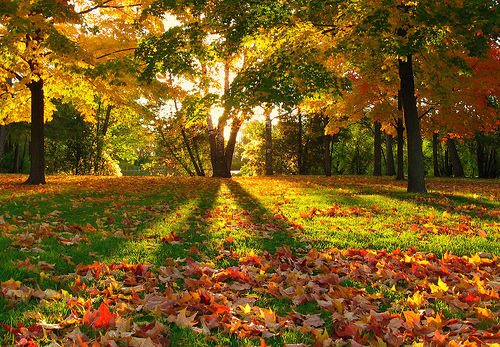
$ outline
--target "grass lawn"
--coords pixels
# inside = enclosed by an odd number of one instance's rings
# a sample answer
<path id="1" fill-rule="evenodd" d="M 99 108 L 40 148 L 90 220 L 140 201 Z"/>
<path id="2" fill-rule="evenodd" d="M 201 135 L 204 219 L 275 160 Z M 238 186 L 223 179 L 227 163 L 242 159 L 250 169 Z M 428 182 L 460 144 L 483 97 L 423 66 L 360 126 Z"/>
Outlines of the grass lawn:
<path id="1" fill-rule="evenodd" d="M 500 340 L 500 260 L 500 184 L 499 180 L 428 179 L 428 195 L 406 194 L 406 183 L 391 179 L 353 176 L 245 178 L 226 179 L 139 177 L 49 177 L 47 186 L 21 186 L 26 177 L 17 175 L 0 175 L 0 282 L 0 346 L 52 346 L 428 346 L 495 346 Z"/>

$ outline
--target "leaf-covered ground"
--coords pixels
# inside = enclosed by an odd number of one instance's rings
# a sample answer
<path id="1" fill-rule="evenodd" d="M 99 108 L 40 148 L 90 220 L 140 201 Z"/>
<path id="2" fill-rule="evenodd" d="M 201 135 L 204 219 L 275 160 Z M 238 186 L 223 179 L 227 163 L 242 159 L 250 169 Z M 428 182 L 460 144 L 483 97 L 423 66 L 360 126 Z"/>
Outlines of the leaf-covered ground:
<path id="1" fill-rule="evenodd" d="M 49 177 L 49 185 L 34 187 L 19 185 L 26 177 L 0 175 L 0 240 L 1 252 L 0 344 L 31 346 L 393 346 L 420 345 L 451 346 L 495 346 L 500 343 L 500 259 L 500 181 L 429 179 L 427 195 L 406 194 L 405 183 L 386 178 L 338 177 L 238 178 L 234 179 L 134 177 Z"/>

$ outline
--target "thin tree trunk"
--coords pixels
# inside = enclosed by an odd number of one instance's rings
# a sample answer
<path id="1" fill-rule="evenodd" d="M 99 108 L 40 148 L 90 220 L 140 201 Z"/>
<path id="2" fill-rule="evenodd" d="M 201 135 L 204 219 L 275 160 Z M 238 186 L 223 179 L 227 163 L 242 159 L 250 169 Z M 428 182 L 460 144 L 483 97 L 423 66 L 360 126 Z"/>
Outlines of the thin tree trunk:
<path id="1" fill-rule="evenodd" d="M 332 136 L 328 134 L 324 134 L 324 164 L 325 176 L 327 177 L 331 177 L 332 175 L 332 160 L 330 146 L 331 146 Z"/>
<path id="2" fill-rule="evenodd" d="M 212 120 L 210 113 L 207 113 L 206 119 L 207 127 L 207 132 L 209 141 L 210 151 L 210 156 L 213 173 L 215 173 L 215 169 L 217 165 L 217 146 L 216 131 L 213 125 Z"/>
<path id="3" fill-rule="evenodd" d="M 6 133 L 7 135 L 6 129 L 6 125 L 0 125 L 0 163 L 1 163 L 3 156 L 5 148 L 6 138 Z"/>
<path id="4" fill-rule="evenodd" d="M 15 147 L 14 156 L 14 160 L 13 173 L 20 173 L 20 145 L 18 142 Z"/>
<path id="5" fill-rule="evenodd" d="M 497 152 L 495 148 L 492 148 L 490 151 L 490 157 L 488 161 L 488 178 L 496 178 L 498 170 L 498 163 L 497 156 Z"/>
<path id="6" fill-rule="evenodd" d="M 386 158 L 387 156 L 386 163 L 386 170 L 385 174 L 388 176 L 396 176 L 394 157 L 392 145 L 393 136 L 390 134 L 386 133 Z"/>
<path id="7" fill-rule="evenodd" d="M 194 150 L 197 163 L 200 170 L 201 176 L 206 176 L 203 166 L 203 163 L 200 157 L 199 148 L 198 149 L 198 144 L 196 141 L 193 146 L 194 146 Z"/>
<path id="8" fill-rule="evenodd" d="M 182 124 L 181 127 L 181 134 L 183 139 L 184 145 L 186 148 L 188 152 L 189 157 L 195 170 L 197 176 L 204 176 L 201 171 L 196 160 L 190 145 L 184 128 Z"/>
<path id="9" fill-rule="evenodd" d="M 97 140 L 95 164 L 95 173 L 99 174 L 102 169 L 102 157 L 104 145 L 105 138 L 109 127 L 111 112 L 114 107 L 115 106 L 109 105 L 106 109 L 105 117 L 104 122 L 102 126 L 101 132 L 97 126 Z"/>
<path id="10" fill-rule="evenodd" d="M 225 169 L 224 176 L 221 177 L 231 177 L 231 166 L 233 158 L 236 143 L 237 135 L 242 124 L 234 119 L 233 120 L 229 137 L 226 147 L 224 155 L 225 163 Z"/>
<path id="11" fill-rule="evenodd" d="M 396 180 L 403 180 L 405 179 L 404 170 L 404 132 L 403 119 L 398 117 L 397 122 L 397 128 L 396 126 L 397 134 L 397 171 Z"/>
<path id="12" fill-rule="evenodd" d="M 412 55 L 408 54 L 405 60 L 399 58 L 399 72 L 401 87 L 402 102 L 407 134 L 408 164 L 408 184 L 407 191 L 414 193 L 426 193 L 424 158 L 423 156 L 421 132 L 417 106 L 416 102 L 413 70 L 412 61 Z"/>
<path id="13" fill-rule="evenodd" d="M 476 152 L 477 158 L 478 174 L 479 178 L 485 178 L 486 176 L 486 172 L 485 167 L 486 169 L 485 160 L 485 154 L 484 147 L 481 141 L 477 138 L 476 139 L 476 145 L 477 147 Z"/>
<path id="14" fill-rule="evenodd" d="M 452 167 L 450 162 L 449 151 L 448 146 L 445 150 L 444 161 L 444 176 L 447 177 L 451 177 L 452 175 Z"/>
<path id="15" fill-rule="evenodd" d="M 382 153 L 381 124 L 379 121 L 375 121 L 374 124 L 374 168 L 373 175 L 376 176 L 382 176 Z"/>
<path id="16" fill-rule="evenodd" d="M 298 119 L 299 125 L 297 142 L 298 140 L 298 152 L 297 150 L 298 158 L 298 162 L 299 174 L 303 174 L 304 170 L 303 165 L 304 167 L 303 158 L 303 152 L 304 150 L 302 142 L 303 128 L 302 119 L 302 115 L 299 111 Z"/>
<path id="17" fill-rule="evenodd" d="M 453 169 L 453 173 L 454 177 L 463 177 L 465 176 L 462 163 L 458 154 L 455 142 L 455 140 L 451 138 L 447 138 L 447 145 L 449 152 L 451 164 Z"/>
<path id="18" fill-rule="evenodd" d="M 433 134 L 433 167 L 434 177 L 440 177 L 439 165 L 438 154 L 438 149 L 439 143 L 438 134 L 439 133 L 435 132 Z"/>
<path id="19" fill-rule="evenodd" d="M 45 133 L 44 124 L 44 96 L 43 81 L 40 77 L 39 80 L 30 82 L 28 85 L 31 95 L 31 136 L 30 155 L 31 161 L 30 174 L 25 184 L 36 185 L 46 183 L 45 176 L 45 160 L 44 137 Z"/>
<path id="20" fill-rule="evenodd" d="M 166 147 L 176 162 L 178 162 L 182 167 L 188 174 L 190 176 L 195 176 L 195 175 L 190 168 L 186 165 L 182 159 L 176 155 L 175 150 L 171 148 L 171 147 L 166 139 L 165 135 L 161 129 L 159 130 L 160 134 Z"/>
<path id="21" fill-rule="evenodd" d="M 272 107 L 267 106 L 264 113 L 266 121 L 266 127 L 265 140 L 266 146 L 265 167 L 265 175 L 273 175 L 273 157 L 272 134 L 272 124 L 271 117 Z"/>

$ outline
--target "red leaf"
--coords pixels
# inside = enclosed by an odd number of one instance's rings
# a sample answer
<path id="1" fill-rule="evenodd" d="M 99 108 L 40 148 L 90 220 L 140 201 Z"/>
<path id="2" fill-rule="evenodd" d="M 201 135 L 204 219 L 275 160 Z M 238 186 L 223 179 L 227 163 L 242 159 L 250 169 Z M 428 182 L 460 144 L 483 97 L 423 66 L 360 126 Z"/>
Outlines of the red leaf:
<path id="1" fill-rule="evenodd" d="M 114 327 L 116 314 L 111 314 L 108 307 L 103 303 L 101 303 L 100 307 L 92 313 L 88 310 L 85 314 L 83 320 L 86 325 L 95 327 L 96 328 L 109 329 L 110 327 Z"/>

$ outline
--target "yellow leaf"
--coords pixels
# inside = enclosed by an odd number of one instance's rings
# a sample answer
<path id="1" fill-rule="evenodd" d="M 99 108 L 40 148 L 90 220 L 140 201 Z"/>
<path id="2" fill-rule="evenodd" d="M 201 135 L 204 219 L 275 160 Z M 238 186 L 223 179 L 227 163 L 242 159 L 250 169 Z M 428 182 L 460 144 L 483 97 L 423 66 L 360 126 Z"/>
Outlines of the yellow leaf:
<path id="1" fill-rule="evenodd" d="M 494 320 L 496 317 L 496 316 L 492 311 L 487 308 L 475 307 L 475 309 L 477 312 L 478 318 L 490 321 Z"/>
<path id="2" fill-rule="evenodd" d="M 422 295 L 420 292 L 416 292 L 412 297 L 408 298 L 407 305 L 413 309 L 419 308 L 422 304 L 424 299 Z"/>

